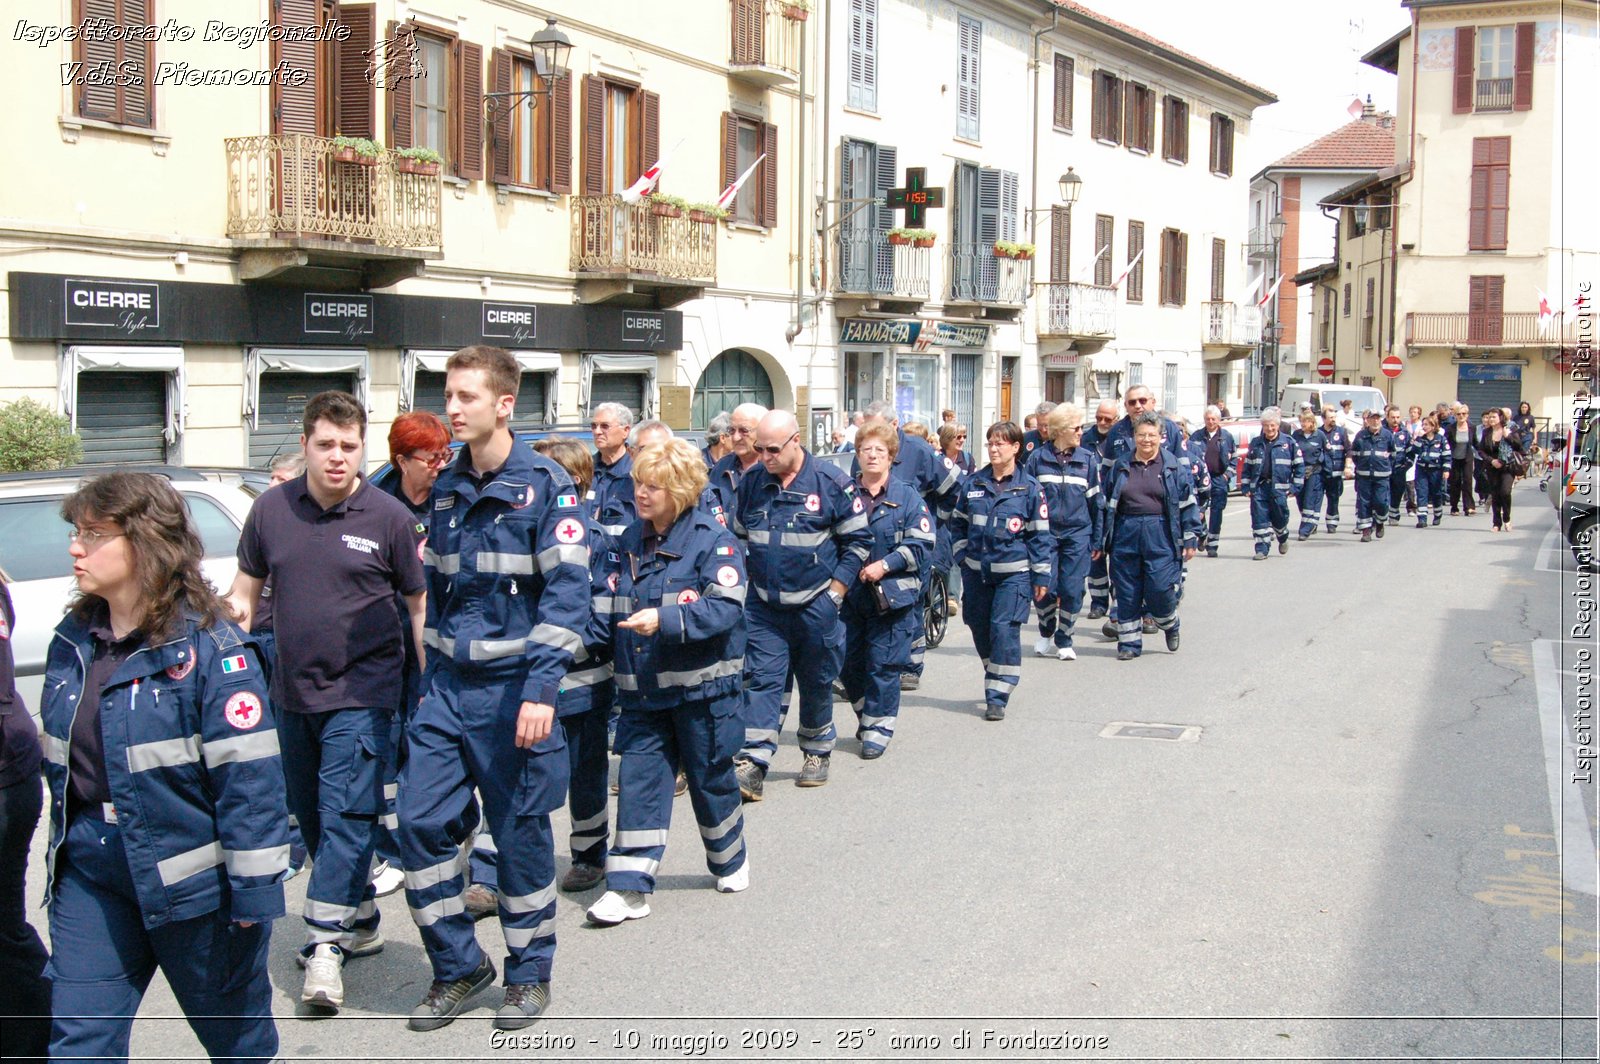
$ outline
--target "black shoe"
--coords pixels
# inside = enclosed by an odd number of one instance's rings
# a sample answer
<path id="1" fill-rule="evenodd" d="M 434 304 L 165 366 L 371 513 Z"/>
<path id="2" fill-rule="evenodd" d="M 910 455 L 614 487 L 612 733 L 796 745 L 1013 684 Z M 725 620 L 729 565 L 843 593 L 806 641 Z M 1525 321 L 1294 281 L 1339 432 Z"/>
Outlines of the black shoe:
<path id="1" fill-rule="evenodd" d="M 811 788 L 823 786 L 827 783 L 829 775 L 830 758 L 826 755 L 807 754 L 804 758 L 801 772 L 796 779 L 796 787 Z"/>
<path id="2" fill-rule="evenodd" d="M 477 970 L 465 978 L 451 982 L 434 981 L 423 999 L 411 1011 L 408 1021 L 408 1029 L 419 1032 L 432 1031 L 448 1025 L 462 1012 L 473 997 L 494 983 L 497 973 L 491 961 L 486 957 Z"/>
<path id="3" fill-rule="evenodd" d="M 580 893 L 591 889 L 605 882 L 605 874 L 602 868 L 582 863 L 574 863 L 562 878 L 559 888 L 565 893 Z"/>
<path id="4" fill-rule="evenodd" d="M 1434 516 L 1432 520 L 1432 525 L 1437 526 L 1441 524 L 1442 518 L 1438 516 Z"/>
<path id="5" fill-rule="evenodd" d="M 1375 534 L 1377 538 L 1384 538 L 1386 525 L 1382 520 L 1375 522 Z"/>
<path id="6" fill-rule="evenodd" d="M 861 759 L 866 760 L 874 760 L 882 757 L 886 750 L 886 747 L 876 744 L 868 743 L 863 743 L 860 752 Z"/>
<path id="7" fill-rule="evenodd" d="M 984 716 L 985 721 L 999 721 L 1005 719 L 1005 707 L 998 704 L 990 703 L 986 705 Z"/>
<path id="8" fill-rule="evenodd" d="M 1207 556 L 1210 558 L 1218 558 L 1218 547 L 1207 547 Z"/>
<path id="9" fill-rule="evenodd" d="M 674 792 L 674 797 L 680 797 L 687 793 L 688 787 L 685 771 L 680 770 L 675 777 Z"/>
<path id="10" fill-rule="evenodd" d="M 531 1025 L 543 1014 L 551 999 L 550 984 L 545 982 L 536 984 L 512 984 L 507 986 L 503 1006 L 497 1011 L 492 1027 L 501 1030 L 517 1030 Z"/>
<path id="11" fill-rule="evenodd" d="M 1281 555 L 1285 555 L 1288 550 L 1288 540 L 1287 535 L 1278 539 L 1278 553 Z"/>
<path id="12" fill-rule="evenodd" d="M 1103 618 L 1107 616 L 1108 611 L 1105 607 L 1099 606 L 1092 606 L 1086 618 L 1092 620 Z"/>
<path id="13" fill-rule="evenodd" d="M 1123 648 L 1119 648 L 1117 655 L 1117 660 L 1122 661 L 1132 660 L 1138 656 L 1136 652 L 1130 649 Z"/>
<path id="14" fill-rule="evenodd" d="M 1417 521 L 1416 526 L 1418 528 L 1424 528 L 1428 527 L 1428 522 L 1425 518 Z"/>
<path id="15" fill-rule="evenodd" d="M 1180 643 L 1180 635 L 1178 629 L 1175 627 L 1166 631 L 1165 636 L 1166 647 L 1170 653 L 1178 651 Z"/>
<path id="16" fill-rule="evenodd" d="M 1103 625 L 1101 630 L 1104 637 L 1111 639 L 1117 639 L 1119 634 L 1117 625 L 1114 620 L 1107 619 Z"/>
<path id="17" fill-rule="evenodd" d="M 1153 634 L 1158 630 L 1153 619 L 1147 617 L 1143 619 L 1141 627 L 1143 634 Z"/>

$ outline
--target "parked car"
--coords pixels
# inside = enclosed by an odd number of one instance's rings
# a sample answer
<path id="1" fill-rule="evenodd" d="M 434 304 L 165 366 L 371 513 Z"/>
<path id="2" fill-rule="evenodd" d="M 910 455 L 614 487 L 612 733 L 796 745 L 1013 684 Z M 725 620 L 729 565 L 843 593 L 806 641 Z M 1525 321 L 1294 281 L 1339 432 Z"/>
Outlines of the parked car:
<path id="1" fill-rule="evenodd" d="M 236 549 L 243 524 L 256 495 L 246 485 L 265 484 L 265 475 L 253 470 L 212 468 L 203 471 L 167 466 L 122 465 L 82 466 L 60 471 L 0 475 L 0 568 L 8 580 L 18 619 L 11 637 L 17 668 L 17 686 L 31 712 L 37 714 L 46 654 L 55 624 L 59 622 L 75 590 L 66 524 L 59 516 L 60 503 L 85 477 L 114 470 L 134 470 L 165 475 L 186 501 L 204 547 L 203 572 L 221 593 L 231 586 L 236 570 Z"/>
<path id="2" fill-rule="evenodd" d="M 1280 395 L 1280 407 L 1292 424 L 1301 404 L 1308 403 L 1319 416 L 1319 427 L 1321 410 L 1326 405 L 1339 407 L 1343 400 L 1350 399 L 1352 403 L 1350 414 L 1339 413 L 1338 423 L 1353 435 L 1363 427 L 1363 413 L 1367 408 L 1386 409 L 1388 400 L 1382 391 L 1374 387 L 1347 385 L 1291 384 L 1284 387 Z"/>
<path id="3" fill-rule="evenodd" d="M 1246 494 L 1243 484 L 1243 469 L 1250 442 L 1261 432 L 1261 424 L 1259 418 L 1228 418 L 1222 420 L 1221 426 L 1232 434 L 1236 446 L 1234 476 L 1234 494 Z"/>
<path id="4" fill-rule="evenodd" d="M 1596 569 L 1597 494 L 1600 490 L 1600 481 L 1595 472 L 1600 459 L 1600 420 L 1594 417 L 1597 407 L 1591 398 L 1589 405 L 1577 410 L 1563 450 L 1555 460 L 1559 462 L 1558 470 L 1541 482 L 1555 508 L 1562 531 L 1580 569 Z"/>

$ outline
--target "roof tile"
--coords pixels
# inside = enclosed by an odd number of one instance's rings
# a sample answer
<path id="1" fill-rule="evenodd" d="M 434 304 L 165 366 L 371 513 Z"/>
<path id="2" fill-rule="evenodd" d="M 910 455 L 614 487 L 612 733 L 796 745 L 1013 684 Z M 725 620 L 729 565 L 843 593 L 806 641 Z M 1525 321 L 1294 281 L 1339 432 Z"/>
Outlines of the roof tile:
<path id="1" fill-rule="evenodd" d="M 1381 113 L 1354 120 L 1281 158 L 1264 169 L 1375 169 L 1391 166 L 1395 160 L 1395 136 L 1392 116 Z"/>

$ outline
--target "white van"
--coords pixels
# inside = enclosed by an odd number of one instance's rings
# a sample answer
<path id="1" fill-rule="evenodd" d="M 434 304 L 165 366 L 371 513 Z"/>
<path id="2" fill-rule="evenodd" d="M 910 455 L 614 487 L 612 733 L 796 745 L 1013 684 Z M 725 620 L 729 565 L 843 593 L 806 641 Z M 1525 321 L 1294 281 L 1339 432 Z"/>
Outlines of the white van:
<path id="1" fill-rule="evenodd" d="M 1281 394 L 1280 405 L 1286 416 L 1292 419 L 1296 416 L 1301 404 L 1308 403 L 1320 416 L 1323 405 L 1331 405 L 1337 409 L 1346 398 L 1352 401 L 1350 416 L 1340 415 L 1339 423 L 1351 433 L 1361 430 L 1363 424 L 1362 415 L 1368 407 L 1383 410 L 1388 406 L 1388 400 L 1382 391 L 1374 387 L 1350 385 L 1320 384 L 1291 384 L 1284 387 Z"/>

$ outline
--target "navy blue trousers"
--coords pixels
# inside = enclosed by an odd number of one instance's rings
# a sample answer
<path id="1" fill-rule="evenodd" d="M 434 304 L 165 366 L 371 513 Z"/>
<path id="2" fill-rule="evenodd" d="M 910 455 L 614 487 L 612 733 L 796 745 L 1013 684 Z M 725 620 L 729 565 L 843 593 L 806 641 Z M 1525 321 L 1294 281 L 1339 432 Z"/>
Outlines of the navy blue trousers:
<path id="1" fill-rule="evenodd" d="M 156 968 L 162 969 L 191 1027 L 213 1061 L 271 1060 L 278 1052 L 278 1034 L 271 1014 L 272 988 L 267 969 L 270 922 L 245 928 L 229 921 L 226 896 L 216 912 L 147 929 L 138 902 L 120 828 L 81 814 L 70 824 L 57 856 L 59 876 L 50 915 L 53 1025 L 50 1046 L 51 1059 L 127 1060 L 133 1019 Z"/>
<path id="2" fill-rule="evenodd" d="M 7 1003 L 0 1008 L 5 1014 L 5 1056 L 7 1060 L 44 1061 L 50 1036 L 50 982 L 44 975 L 49 955 L 36 931 L 27 920 L 26 882 L 28 857 L 43 806 L 43 789 L 36 765 L 30 775 L 0 789 L 0 985 L 7 990 Z M 12 710 L 27 712 L 19 703 Z"/>
<path id="3" fill-rule="evenodd" d="M 558 720 L 566 741 L 570 779 L 568 802 L 571 825 L 568 845 L 573 863 L 598 868 L 604 867 L 609 832 L 608 817 L 608 757 L 607 734 L 612 702 L 609 679 L 604 684 L 607 690 L 588 710 L 559 716 Z"/>
<path id="4" fill-rule="evenodd" d="M 1215 542 L 1220 535 L 1224 512 L 1228 502 L 1228 492 L 1224 481 L 1219 478 L 1214 478 L 1209 495 L 1207 539 L 1207 546 L 1215 546 Z"/>
<path id="5" fill-rule="evenodd" d="M 521 680 L 463 674 L 439 665 L 425 681 L 425 693 L 408 728 L 408 759 L 400 780 L 398 807 L 407 901 L 428 953 L 436 981 L 456 981 L 474 972 L 484 960 L 464 900 L 473 833 L 480 820 L 474 785 L 482 799 L 482 811 L 497 848 L 499 917 L 508 951 L 504 969 L 507 985 L 549 981 L 556 947 L 555 922 L 554 844 L 549 815 L 566 797 L 569 770 L 563 727 L 552 727 L 550 737 L 530 750 L 515 746 L 516 723 L 521 703 Z"/>
<path id="6" fill-rule="evenodd" d="M 800 714 L 796 737 L 803 754 L 831 755 L 836 739 L 832 708 L 832 685 L 842 665 L 843 625 L 831 598 L 823 592 L 799 608 L 776 608 L 753 596 L 748 602 L 745 676 L 747 695 L 743 711 L 745 734 L 740 757 L 768 768 L 775 753 L 783 716 L 783 695 L 791 669 L 798 689 Z"/>
<path id="7" fill-rule="evenodd" d="M 844 658 L 840 676 L 846 699 L 853 705 L 858 718 L 857 737 L 864 746 L 886 748 L 894 733 L 901 701 L 899 677 L 910 657 L 912 620 L 923 612 L 918 605 L 880 614 L 869 606 L 863 607 L 858 594 L 847 600 L 842 612 L 845 631 Z"/>
<path id="8" fill-rule="evenodd" d="M 1447 499 L 1444 471 L 1440 469 L 1419 469 L 1416 474 L 1415 485 L 1419 526 L 1431 516 L 1434 523 L 1438 523 L 1442 518 Z"/>
<path id="9" fill-rule="evenodd" d="M 389 756 L 393 710 L 373 708 L 340 710 L 316 714 L 285 712 L 278 718 L 289 807 L 297 819 L 313 863 L 303 911 L 308 933 L 303 952 L 309 954 L 317 944 L 333 944 L 347 949 L 356 933 L 377 928 L 380 917 L 369 878 L 384 804 L 384 784 Z"/>
<path id="10" fill-rule="evenodd" d="M 1372 528 L 1375 521 L 1383 521 L 1387 519 L 1389 488 L 1387 476 L 1368 476 L 1358 475 L 1355 480 L 1356 492 L 1357 528 L 1361 530 Z"/>
<path id="11" fill-rule="evenodd" d="M 963 571 L 964 587 L 962 614 L 984 666 L 986 704 L 1005 706 L 1021 678 L 1021 626 L 1026 622 L 1032 593 L 1031 574 L 1026 572 L 988 577 L 969 568 Z"/>
<path id="12" fill-rule="evenodd" d="M 1251 493 L 1251 515 L 1255 554 L 1262 555 L 1269 554 L 1273 539 L 1287 540 L 1290 514 L 1285 490 L 1269 483 L 1254 486 Z"/>
<path id="13" fill-rule="evenodd" d="M 733 759 L 743 736 L 740 713 L 741 692 L 714 699 L 685 702 L 666 710 L 623 710 L 618 724 L 617 745 L 620 756 L 617 826 L 605 865 L 608 889 L 652 893 L 670 829 L 676 773 L 682 770 L 706 855 L 707 869 L 715 876 L 727 876 L 746 862 L 741 800 Z"/>
<path id="14" fill-rule="evenodd" d="M 1091 610 L 1109 609 L 1111 586 L 1109 575 L 1109 558 L 1103 553 L 1099 560 L 1091 560 L 1087 584 L 1090 598 Z"/>
<path id="15" fill-rule="evenodd" d="M 1076 533 L 1057 533 L 1055 544 L 1056 554 L 1053 567 L 1054 585 L 1044 601 L 1038 604 L 1039 633 L 1041 637 L 1052 638 L 1056 647 L 1072 647 L 1077 614 L 1082 607 L 1085 594 L 1085 582 L 1091 567 L 1091 543 L 1087 531 Z"/>
<path id="16" fill-rule="evenodd" d="M 1180 627 L 1177 613 L 1182 587 L 1182 564 L 1175 551 L 1165 517 L 1160 514 L 1116 517 L 1110 560 L 1110 571 L 1115 591 L 1119 650 L 1128 649 L 1136 655 L 1142 653 L 1142 622 L 1146 615 L 1151 616 L 1160 630 L 1172 630 Z"/>
<path id="17" fill-rule="evenodd" d="M 1322 477 L 1317 473 L 1308 474 L 1297 496 L 1300 515 L 1299 535 L 1304 536 L 1313 535 L 1323 517 L 1324 497 L 1324 489 Z"/>
<path id="18" fill-rule="evenodd" d="M 1324 473 L 1322 477 L 1325 505 L 1325 527 L 1330 534 L 1336 532 L 1340 521 L 1340 501 L 1345 483 L 1341 473 Z"/>

